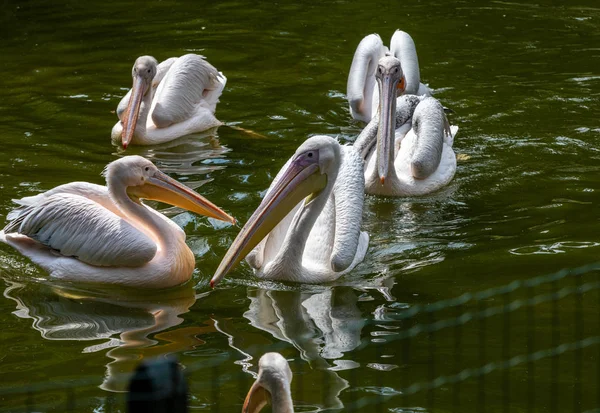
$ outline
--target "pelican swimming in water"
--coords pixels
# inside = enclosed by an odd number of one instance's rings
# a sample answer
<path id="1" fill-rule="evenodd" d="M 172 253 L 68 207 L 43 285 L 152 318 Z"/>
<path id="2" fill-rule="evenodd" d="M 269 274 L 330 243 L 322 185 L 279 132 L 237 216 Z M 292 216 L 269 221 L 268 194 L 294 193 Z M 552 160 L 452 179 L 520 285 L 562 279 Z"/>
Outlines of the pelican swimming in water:
<path id="1" fill-rule="evenodd" d="M 259 278 L 286 281 L 317 283 L 335 280 L 352 269 L 363 260 L 368 244 L 368 234 L 361 231 L 364 190 L 363 163 L 353 147 L 340 145 L 335 139 L 327 136 L 313 136 L 304 142 L 275 178 L 262 202 L 239 233 L 220 264 L 211 281 L 213 287 L 238 263 L 245 257 Z"/>
<path id="2" fill-rule="evenodd" d="M 131 143 L 141 145 L 149 145 L 163 143 L 191 133 L 200 132 L 222 124 L 214 115 L 217 102 L 226 83 L 226 77 L 201 56 L 194 54 L 188 54 L 177 58 L 170 58 L 158 64 L 155 58 L 150 56 L 141 56 L 135 62 L 132 70 L 133 86 L 120 102 L 117 109 L 119 120 L 112 129 L 111 137 L 114 144 L 121 144 L 125 148 Z"/>
<path id="3" fill-rule="evenodd" d="M 244 402 L 242 413 L 259 413 L 265 405 L 271 402 L 273 413 L 294 413 L 293 403 L 291 393 L 292 372 L 286 359 L 278 353 L 274 352 L 266 353 L 260 358 L 258 376 L 248 393 Z"/>
<path id="4" fill-rule="evenodd" d="M 404 94 L 431 95 L 430 89 L 420 82 L 420 70 L 414 41 L 408 33 L 397 30 L 392 37 L 389 50 L 383 43 L 378 34 L 372 34 L 364 37 L 359 44 L 354 55 L 349 74 L 347 86 L 347 99 L 349 103 L 351 115 L 354 119 L 369 122 L 374 115 L 374 111 L 378 105 L 379 95 L 375 75 L 380 59 L 388 54 L 400 59 L 404 76 L 398 84 L 398 95 Z"/>
<path id="5" fill-rule="evenodd" d="M 115 284 L 149 288 L 163 288 L 178 285 L 190 279 L 195 265 L 194 255 L 186 244 L 184 231 L 168 218 L 140 202 L 140 199 L 157 200 L 217 219 L 233 223 L 234 219 L 202 196 L 163 173 L 151 162 L 139 156 L 127 156 L 108 164 L 104 171 L 107 187 L 79 181 L 62 185 L 43 193 L 15 201 L 21 206 L 8 214 L 8 223 L 0 234 L 0 241 L 9 244 L 55 277 L 64 280 Z"/>
<path id="6" fill-rule="evenodd" d="M 396 98 L 397 86 L 403 77 L 400 60 L 392 56 L 386 56 L 379 61 L 376 77 L 380 96 L 378 112 L 357 139 L 354 145 L 365 161 L 365 189 L 367 193 L 381 195 L 406 196 L 416 196 L 428 194 L 448 184 L 452 179 L 456 170 L 456 157 L 452 148 L 454 137 L 458 129 L 456 126 L 450 126 L 445 114 L 443 106 L 433 97 L 406 95 Z"/>

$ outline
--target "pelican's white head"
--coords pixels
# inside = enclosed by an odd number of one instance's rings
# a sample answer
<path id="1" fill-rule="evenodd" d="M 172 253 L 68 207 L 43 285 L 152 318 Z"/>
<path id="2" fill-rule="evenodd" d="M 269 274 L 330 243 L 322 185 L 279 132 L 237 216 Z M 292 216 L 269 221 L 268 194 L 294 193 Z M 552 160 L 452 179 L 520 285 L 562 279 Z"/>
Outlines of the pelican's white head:
<path id="1" fill-rule="evenodd" d="M 106 178 L 109 193 L 114 202 L 118 204 L 121 198 L 120 194 L 126 192 L 129 198 L 137 202 L 141 199 L 149 199 L 167 203 L 190 211 L 234 224 L 235 219 L 193 190 L 170 177 L 162 172 L 150 161 L 140 156 L 135 155 L 121 158 L 108 164 L 103 173 Z"/>
<path id="2" fill-rule="evenodd" d="M 245 413 L 257 413 L 272 399 L 273 411 L 289 412 L 293 412 L 293 406 L 291 398 L 290 389 L 292 378 L 292 372 L 286 359 L 278 353 L 272 352 L 263 355 L 259 361 L 259 370 L 257 379 L 251 388 L 246 397 L 242 412 Z"/>

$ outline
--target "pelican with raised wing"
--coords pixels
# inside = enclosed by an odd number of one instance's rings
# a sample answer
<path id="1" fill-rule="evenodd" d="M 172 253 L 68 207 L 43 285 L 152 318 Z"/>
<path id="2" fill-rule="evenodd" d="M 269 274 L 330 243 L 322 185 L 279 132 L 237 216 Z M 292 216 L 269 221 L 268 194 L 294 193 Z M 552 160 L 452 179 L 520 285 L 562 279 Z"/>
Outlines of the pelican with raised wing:
<path id="1" fill-rule="evenodd" d="M 347 99 L 349 103 L 351 115 L 354 119 L 369 122 L 375 114 L 374 110 L 378 107 L 379 95 L 375 76 L 379 61 L 383 56 L 391 55 L 401 60 L 402 70 L 404 75 L 397 87 L 397 95 L 406 94 L 431 95 L 430 89 L 420 81 L 420 70 L 414 41 L 409 34 L 403 31 L 397 30 L 392 37 L 389 50 L 383 43 L 379 35 L 375 34 L 368 35 L 361 40 L 355 52 L 349 74 L 347 86 Z"/>
<path id="2" fill-rule="evenodd" d="M 185 135 L 206 130 L 223 124 L 214 116 L 217 102 L 228 79 L 200 55 L 188 54 L 177 58 L 170 58 L 158 64 L 156 58 L 149 56 L 141 56 L 135 62 L 132 70 L 133 86 L 120 102 L 117 108 L 118 121 L 112 129 L 111 137 L 113 142 L 126 148 L 129 144 L 148 145 L 163 143 Z"/>
<path id="3" fill-rule="evenodd" d="M 450 126 L 442 105 L 433 97 L 406 95 L 396 98 L 396 89 L 403 76 L 400 60 L 392 56 L 386 56 L 379 61 L 376 77 L 380 96 L 378 112 L 353 144 L 365 161 L 365 189 L 367 193 L 381 195 L 406 196 L 415 196 L 424 195 L 437 190 L 446 185 L 452 180 L 456 170 L 456 156 L 452 148 L 454 137 L 458 129 L 456 126 Z"/>
<path id="4" fill-rule="evenodd" d="M 251 387 L 245 399 L 244 404 L 242 409 L 242 413 L 258 413 L 270 402 L 272 406 L 272 413 L 294 413 L 294 409 L 291 394 L 291 384 L 293 376 L 287 360 L 281 355 L 275 352 L 270 352 L 263 355 L 259 361 L 259 369 L 257 378 L 255 382 Z"/>
<path id="5" fill-rule="evenodd" d="M 139 156 L 127 156 L 108 164 L 104 171 L 107 187 L 79 181 L 62 185 L 43 193 L 15 201 L 21 206 L 8 214 L 8 223 L 0 234 L 0 241 L 10 245 L 55 277 L 66 280 L 125 285 L 148 288 L 161 288 L 174 286 L 190 280 L 195 264 L 194 255 L 185 242 L 185 232 L 162 214 L 141 203 L 140 198 L 160 201 L 220 220 L 235 223 L 233 218 L 199 194 L 163 173 L 151 162 Z"/>
<path id="6" fill-rule="evenodd" d="M 281 170 L 271 185 L 261 204 L 242 229 L 224 257 L 211 281 L 212 287 L 245 257 L 259 278 L 287 281 L 314 283 L 332 281 L 351 270 L 365 257 L 369 236 L 361 231 L 364 190 L 363 163 L 353 147 L 340 145 L 334 138 L 320 135 L 312 137 L 305 141 Z"/>

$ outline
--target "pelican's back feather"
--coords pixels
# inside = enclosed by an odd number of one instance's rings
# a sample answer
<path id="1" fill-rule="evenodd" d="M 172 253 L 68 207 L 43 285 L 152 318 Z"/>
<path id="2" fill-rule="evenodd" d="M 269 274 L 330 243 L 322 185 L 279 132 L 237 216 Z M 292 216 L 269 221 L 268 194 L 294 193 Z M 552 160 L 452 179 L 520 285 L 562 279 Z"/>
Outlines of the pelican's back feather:
<path id="1" fill-rule="evenodd" d="M 376 81 L 374 76 L 376 71 L 379 59 L 384 56 L 387 49 L 384 45 L 380 37 L 376 34 L 371 34 L 362 39 L 357 48 L 354 55 L 349 74 L 347 85 L 347 99 L 349 103 L 351 114 L 354 119 L 369 122 L 373 115 L 372 110 L 372 103 L 375 90 Z"/>
<path id="2" fill-rule="evenodd" d="M 11 215 L 12 220 L 3 228 L 6 234 L 16 232 L 29 237 L 66 256 L 73 256 L 88 264 L 98 266 L 119 266 L 138 267 L 148 262 L 155 256 L 157 248 L 154 242 L 127 222 L 97 203 L 79 195 L 66 193 L 58 193 L 40 198 L 36 202 L 18 209 Z"/>
<path id="3" fill-rule="evenodd" d="M 450 133 L 450 127 L 442 106 L 435 98 L 427 97 L 418 104 L 414 112 L 412 126 L 417 138 L 417 141 L 413 151 L 411 165 L 413 176 L 418 179 L 424 179 L 431 175 L 437 169 L 441 159 L 445 136 Z"/>
<path id="4" fill-rule="evenodd" d="M 355 258 L 360 238 L 364 198 L 364 184 L 363 162 L 356 150 L 351 146 L 341 146 L 341 164 L 333 190 L 333 194 L 335 206 L 335 238 L 331 258 L 332 269 L 336 272 L 344 271 L 352 264 Z"/>
<path id="5" fill-rule="evenodd" d="M 206 61 L 204 57 L 196 54 L 187 54 L 177 59 L 171 66 L 165 77 L 159 84 L 151 111 L 152 120 L 157 127 L 167 127 L 175 123 L 181 122 L 191 117 L 197 109 L 197 105 L 201 104 L 205 99 L 206 95 L 212 91 L 223 87 L 219 80 L 219 74 L 216 68 Z M 214 112 L 216 101 L 214 103 L 210 109 Z"/>

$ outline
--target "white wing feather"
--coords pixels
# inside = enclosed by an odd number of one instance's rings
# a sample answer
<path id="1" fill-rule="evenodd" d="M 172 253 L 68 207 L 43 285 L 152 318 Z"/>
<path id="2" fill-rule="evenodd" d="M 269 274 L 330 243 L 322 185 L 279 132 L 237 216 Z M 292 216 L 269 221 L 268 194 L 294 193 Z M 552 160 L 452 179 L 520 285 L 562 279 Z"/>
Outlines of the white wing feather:
<path id="1" fill-rule="evenodd" d="M 206 61 L 202 55 L 189 54 L 181 57 L 174 62 L 163 80 L 158 87 L 151 111 L 152 121 L 158 128 L 170 126 L 175 123 L 181 122 L 191 117 L 197 109 L 197 105 L 203 103 L 207 94 L 216 89 L 222 89 L 223 85 L 219 81 L 219 74 L 216 68 Z M 214 112 L 216 102 L 210 109 Z"/>
<path id="2" fill-rule="evenodd" d="M 38 198 L 38 202 L 33 203 L 28 201 L 30 205 L 17 209 L 8 225 L 4 229 L 5 234 L 16 232 L 29 237 L 52 249 L 59 251 L 63 256 L 73 256 L 90 265 L 103 266 L 120 266 L 137 267 L 149 262 L 157 252 L 156 244 L 126 221 L 97 203 L 82 196 L 63 192 Z"/>
<path id="3" fill-rule="evenodd" d="M 334 271 L 339 272 L 343 271 L 351 265 L 355 258 L 360 239 L 364 198 L 364 168 L 362 160 L 354 148 L 350 146 L 341 146 L 342 160 L 339 172 L 333 190 L 335 209 L 335 238 L 331 258 L 331 264 Z"/>

